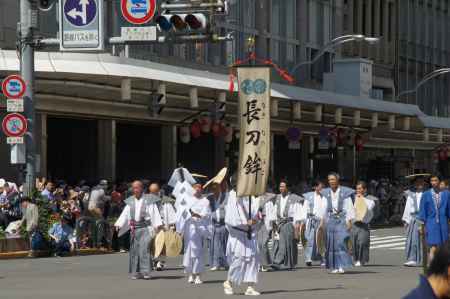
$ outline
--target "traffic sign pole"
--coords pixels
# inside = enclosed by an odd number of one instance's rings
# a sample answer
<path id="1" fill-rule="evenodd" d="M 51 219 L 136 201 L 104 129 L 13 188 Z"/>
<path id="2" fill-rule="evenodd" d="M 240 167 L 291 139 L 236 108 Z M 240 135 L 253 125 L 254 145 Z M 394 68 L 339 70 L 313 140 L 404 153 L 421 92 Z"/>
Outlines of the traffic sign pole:
<path id="1" fill-rule="evenodd" d="M 35 104 L 33 88 L 34 88 L 34 37 L 33 33 L 37 24 L 33 18 L 37 13 L 36 3 L 28 0 L 20 0 L 20 30 L 18 30 L 18 37 L 20 48 L 20 59 L 21 75 L 26 84 L 25 92 L 23 96 L 24 102 L 24 114 L 28 121 L 28 131 L 25 135 L 26 163 L 25 174 L 24 172 L 25 179 L 23 191 L 26 196 L 31 196 L 33 191 L 35 179 L 35 144 L 34 136 Z"/>

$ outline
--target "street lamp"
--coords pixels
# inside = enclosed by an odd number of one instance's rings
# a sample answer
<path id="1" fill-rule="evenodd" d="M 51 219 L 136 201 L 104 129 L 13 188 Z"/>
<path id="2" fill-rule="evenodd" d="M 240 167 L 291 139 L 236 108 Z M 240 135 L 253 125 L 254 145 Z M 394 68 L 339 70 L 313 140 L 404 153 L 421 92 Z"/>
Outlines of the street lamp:
<path id="1" fill-rule="evenodd" d="M 373 45 L 379 42 L 381 38 L 375 37 L 369 37 L 359 34 L 354 34 L 350 35 L 345 35 L 335 38 L 326 44 L 320 51 L 313 59 L 309 61 L 305 61 L 298 64 L 293 67 L 289 73 L 293 75 L 296 70 L 300 67 L 304 65 L 313 64 L 319 60 L 321 56 L 322 56 L 329 50 L 339 45 L 352 41 L 356 41 L 360 42 L 364 41 L 371 45 Z"/>
<path id="2" fill-rule="evenodd" d="M 415 87 L 415 88 L 401 92 L 399 93 L 398 98 L 407 94 L 414 93 L 416 93 L 421 86 L 430 80 L 438 76 L 448 73 L 450 73 L 450 68 L 440 68 L 442 69 L 438 69 L 426 75 Z"/>

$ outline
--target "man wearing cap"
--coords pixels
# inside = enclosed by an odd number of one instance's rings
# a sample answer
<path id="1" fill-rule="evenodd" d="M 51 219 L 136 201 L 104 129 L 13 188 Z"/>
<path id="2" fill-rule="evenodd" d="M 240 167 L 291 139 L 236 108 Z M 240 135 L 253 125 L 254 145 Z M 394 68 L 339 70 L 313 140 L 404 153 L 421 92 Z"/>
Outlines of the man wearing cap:
<path id="1" fill-rule="evenodd" d="M 200 184 L 194 184 L 193 189 L 194 187 L 195 192 L 194 196 L 184 210 L 179 213 L 179 218 L 177 222 L 177 231 L 184 237 L 184 250 L 183 265 L 188 276 L 188 283 L 201 284 L 202 282 L 200 275 L 204 272 L 204 248 L 203 243 L 209 235 L 209 230 L 208 230 L 210 219 L 209 220 L 210 209 L 209 202 L 202 194 L 202 188 Z"/>
<path id="2" fill-rule="evenodd" d="M 417 218 L 419 221 L 425 225 L 425 235 L 427 246 L 430 250 L 430 259 L 431 261 L 436 251 L 440 247 L 444 247 L 447 243 L 449 236 L 448 222 L 450 217 L 450 195 L 448 190 L 440 190 L 440 180 L 438 176 L 432 175 L 430 178 L 431 188 L 423 193 Z"/>
<path id="3" fill-rule="evenodd" d="M 423 260 L 423 249 L 420 234 L 420 223 L 416 220 L 419 213 L 419 209 L 424 188 L 424 178 L 419 176 L 415 178 L 415 179 L 413 188 L 405 192 L 407 199 L 402 219 L 405 225 L 407 238 L 405 246 L 405 251 L 406 261 L 404 265 L 409 267 L 413 267 L 421 265 Z"/>
<path id="4" fill-rule="evenodd" d="M 55 253 L 55 256 L 62 256 L 74 250 L 74 242 L 73 229 L 67 224 L 70 220 L 67 215 L 62 216 L 58 213 L 57 216 L 58 222 L 54 223 L 53 226 L 49 229 L 48 233 L 51 240 L 52 247 Z"/>
<path id="5" fill-rule="evenodd" d="M 223 168 L 215 178 L 205 184 L 205 188 L 209 186 L 212 193 L 207 197 L 210 204 L 212 224 L 212 234 L 209 246 L 209 260 L 211 267 L 210 271 L 216 271 L 222 268 L 227 269 L 228 265 L 226 257 L 226 246 L 228 238 L 228 232 L 225 226 L 225 208 L 228 195 L 226 184 L 224 181 L 227 169 Z"/>
<path id="6" fill-rule="evenodd" d="M 158 208 L 155 203 L 151 202 L 144 195 L 143 184 L 139 180 L 132 183 L 132 191 L 133 195 L 126 200 L 127 205 L 114 225 L 119 232 L 119 237 L 129 230 L 131 231 L 129 257 L 129 272 L 132 276 L 131 279 L 150 279 L 151 263 L 151 258 L 149 248 L 149 244 L 155 233 L 163 224 L 161 218 Z"/>
<path id="7" fill-rule="evenodd" d="M 276 213 L 273 219 L 277 219 L 274 221 L 275 227 L 273 231 L 273 262 L 272 267 L 279 269 L 283 267 L 289 269 L 293 269 L 297 265 L 298 257 L 298 233 L 301 223 L 303 214 L 302 210 L 302 206 L 300 202 L 301 198 L 289 192 L 287 182 L 281 180 L 279 187 L 280 193 L 277 197 L 274 212 Z"/>

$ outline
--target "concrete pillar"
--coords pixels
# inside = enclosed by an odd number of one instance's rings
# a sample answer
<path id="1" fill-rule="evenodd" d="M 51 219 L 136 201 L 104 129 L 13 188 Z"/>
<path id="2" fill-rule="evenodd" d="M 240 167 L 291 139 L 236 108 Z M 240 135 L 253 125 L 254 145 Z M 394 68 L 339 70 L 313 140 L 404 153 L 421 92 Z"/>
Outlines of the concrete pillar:
<path id="1" fill-rule="evenodd" d="M 314 145 L 315 143 L 314 136 L 310 135 L 312 136 L 309 136 L 308 148 L 310 156 L 309 163 L 309 177 L 312 179 L 314 179 L 314 160 L 313 155 L 315 150 Z"/>
<path id="2" fill-rule="evenodd" d="M 161 128 L 162 132 L 161 137 L 161 157 L 162 161 L 161 166 L 162 167 L 161 172 L 163 178 L 169 178 L 172 172 L 177 166 L 177 145 L 178 141 L 177 128 L 175 125 L 168 125 Z"/>
<path id="3" fill-rule="evenodd" d="M 40 168 L 37 168 L 37 172 L 38 172 L 40 176 L 47 176 L 47 142 L 48 138 L 47 133 L 47 114 L 43 113 L 41 115 L 40 113 L 41 123 L 41 134 L 39 135 L 40 139 L 40 148 L 39 152 L 40 158 Z"/>
<path id="4" fill-rule="evenodd" d="M 116 120 L 98 120 L 98 174 L 100 179 L 106 179 L 110 181 L 115 181 L 116 177 Z"/>

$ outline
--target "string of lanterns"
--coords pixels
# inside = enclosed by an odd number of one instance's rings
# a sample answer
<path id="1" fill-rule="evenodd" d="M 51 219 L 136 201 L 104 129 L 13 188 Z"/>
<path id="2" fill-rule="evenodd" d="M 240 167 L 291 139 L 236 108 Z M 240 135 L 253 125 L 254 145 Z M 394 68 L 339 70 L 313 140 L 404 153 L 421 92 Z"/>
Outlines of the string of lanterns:
<path id="1" fill-rule="evenodd" d="M 233 139 L 234 133 L 233 127 L 229 124 L 226 124 L 222 121 L 212 121 L 210 115 L 204 115 L 199 119 L 194 119 L 189 126 L 184 126 L 180 127 L 179 132 L 179 138 L 182 143 L 188 143 L 192 140 L 190 138 L 197 139 L 206 134 L 212 134 L 216 138 L 223 138 L 226 143 L 231 143 Z"/>

